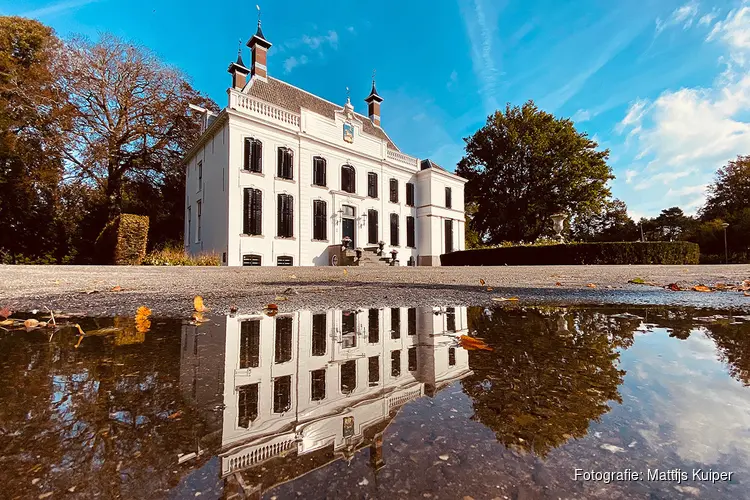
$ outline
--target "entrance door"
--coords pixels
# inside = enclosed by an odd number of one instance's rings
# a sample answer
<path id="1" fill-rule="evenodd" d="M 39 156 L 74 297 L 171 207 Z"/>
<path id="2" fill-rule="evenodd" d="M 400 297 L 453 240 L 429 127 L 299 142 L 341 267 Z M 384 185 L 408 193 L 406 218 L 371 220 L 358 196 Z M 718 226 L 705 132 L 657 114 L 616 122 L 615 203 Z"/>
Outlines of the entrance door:
<path id="1" fill-rule="evenodd" d="M 349 237 L 350 239 L 347 247 L 353 249 L 355 246 L 355 220 L 350 218 L 343 218 L 342 225 L 342 229 L 343 237 Z"/>
<path id="2" fill-rule="evenodd" d="M 451 219 L 445 219 L 445 253 L 453 252 L 453 224 Z"/>

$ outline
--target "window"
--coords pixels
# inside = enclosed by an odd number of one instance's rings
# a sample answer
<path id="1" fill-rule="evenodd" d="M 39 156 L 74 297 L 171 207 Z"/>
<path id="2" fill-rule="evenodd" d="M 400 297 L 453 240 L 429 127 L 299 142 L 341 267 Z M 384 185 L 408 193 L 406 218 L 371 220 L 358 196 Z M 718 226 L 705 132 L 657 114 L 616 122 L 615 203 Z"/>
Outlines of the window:
<path id="1" fill-rule="evenodd" d="M 416 335 L 417 325 L 417 312 L 416 308 L 409 308 L 407 311 L 407 329 L 408 335 L 413 336 L 411 335 Z"/>
<path id="2" fill-rule="evenodd" d="M 368 233 L 368 243 L 377 244 L 379 240 L 378 219 L 378 211 L 373 209 L 369 209 L 367 213 Z"/>
<path id="3" fill-rule="evenodd" d="M 293 321 L 291 317 L 284 317 L 280 318 L 276 317 L 276 324 L 275 349 L 274 359 L 276 364 L 287 362 L 292 359 L 292 329 Z"/>
<path id="4" fill-rule="evenodd" d="M 379 361 L 379 356 L 373 356 L 368 358 L 368 381 L 370 385 L 375 385 L 379 382 L 380 378 Z"/>
<path id="5" fill-rule="evenodd" d="M 379 342 L 379 309 L 370 309 L 368 312 L 368 343 L 375 343 Z"/>
<path id="6" fill-rule="evenodd" d="M 293 257 L 291 256 L 278 256 L 277 259 L 277 266 L 279 266 L 286 267 L 293 266 Z"/>
<path id="7" fill-rule="evenodd" d="M 202 161 L 199 161 L 197 165 L 198 171 L 198 183 L 197 190 L 199 193 L 202 189 L 202 188 L 203 166 Z"/>
<path id="8" fill-rule="evenodd" d="M 390 179 L 390 202 L 397 203 L 398 203 L 398 181 L 395 179 Z"/>
<path id="9" fill-rule="evenodd" d="M 406 186 L 406 205 L 409 206 L 414 206 L 415 204 L 415 187 L 413 183 L 407 183 Z"/>
<path id="10" fill-rule="evenodd" d="M 406 216 L 406 233 L 407 231 L 406 238 L 407 238 L 406 243 L 407 247 L 415 248 L 415 218 L 412 216 Z"/>
<path id="11" fill-rule="evenodd" d="M 278 194 L 277 233 L 277 237 L 293 237 L 293 196 L 286 194 Z"/>
<path id="12" fill-rule="evenodd" d="M 245 188 L 244 191 L 244 219 L 243 234 L 252 235 L 262 235 L 262 193 L 259 189 Z"/>
<path id="13" fill-rule="evenodd" d="M 391 308 L 391 338 L 396 339 L 400 338 L 400 326 L 401 312 L 400 308 Z"/>
<path id="14" fill-rule="evenodd" d="M 239 365 L 240 369 L 252 368 L 259 367 L 260 343 L 260 320 L 247 320 L 241 322 L 240 343 L 240 361 Z"/>
<path id="15" fill-rule="evenodd" d="M 391 246 L 399 246 L 399 218 L 398 214 L 391 214 L 390 219 L 390 242 Z"/>
<path id="16" fill-rule="evenodd" d="M 411 372 L 417 371 L 417 351 L 416 347 L 412 347 L 407 350 L 408 356 L 408 370 Z"/>
<path id="17" fill-rule="evenodd" d="M 449 253 L 453 251 L 453 221 L 450 219 L 445 219 L 445 253 Z"/>
<path id="18" fill-rule="evenodd" d="M 257 255 L 249 254 L 245 254 L 247 255 L 243 255 L 243 266 L 261 266 L 261 256 Z"/>
<path id="19" fill-rule="evenodd" d="M 277 173 L 277 177 L 290 180 L 293 180 L 293 150 L 283 147 L 278 148 Z"/>
<path id="20" fill-rule="evenodd" d="M 187 242 L 188 246 L 192 242 L 191 237 L 192 233 L 191 228 L 192 228 L 191 211 L 192 213 L 191 208 L 192 207 L 188 206 L 187 211 Z"/>
<path id="21" fill-rule="evenodd" d="M 400 350 L 396 350 L 391 352 L 391 376 L 395 378 L 400 376 L 401 372 L 401 367 Z"/>
<path id="22" fill-rule="evenodd" d="M 274 379 L 273 384 L 274 397 L 273 410 L 276 413 L 283 413 L 287 411 L 291 408 L 291 376 L 284 376 Z"/>
<path id="23" fill-rule="evenodd" d="M 349 394 L 356 389 L 356 360 L 351 360 L 341 365 L 341 379 L 340 386 L 342 394 Z"/>
<path id="24" fill-rule="evenodd" d="M 312 320 L 312 356 L 322 356 L 326 354 L 327 346 L 327 318 L 326 314 L 314 314 Z"/>
<path id="25" fill-rule="evenodd" d="M 327 203 L 322 200 L 313 200 L 313 239 L 323 241 L 327 240 Z"/>
<path id="26" fill-rule="evenodd" d="M 319 186 L 326 186 L 326 160 L 321 157 L 313 157 L 313 184 Z"/>
<path id="27" fill-rule="evenodd" d="M 244 142 L 243 168 L 248 171 L 258 173 L 262 173 L 262 143 L 256 139 L 247 137 Z"/>
<path id="28" fill-rule="evenodd" d="M 373 172 L 368 172 L 368 197 L 374 198 L 378 198 L 378 178 L 377 174 Z"/>
<path id="29" fill-rule="evenodd" d="M 445 187 L 445 204 L 446 208 L 452 208 L 452 192 L 450 187 Z"/>
<path id="30" fill-rule="evenodd" d="M 320 369 L 318 370 L 314 370 L 310 372 L 311 378 L 311 401 L 319 401 L 325 399 L 326 395 L 326 369 Z"/>
<path id="31" fill-rule="evenodd" d="M 258 383 L 254 384 L 246 385 L 237 388 L 238 394 L 238 427 L 248 428 L 250 423 L 256 419 L 258 415 Z"/>
<path id="32" fill-rule="evenodd" d="M 448 356 L 449 358 L 448 363 L 449 361 L 449 366 L 455 366 L 456 364 L 455 348 L 449 348 Z"/>
<path id="33" fill-rule="evenodd" d="M 202 231 L 202 203 L 199 199 L 197 202 L 197 237 L 196 242 L 200 242 L 201 241 Z"/>
<path id="34" fill-rule="evenodd" d="M 355 193 L 356 187 L 355 170 L 353 166 L 349 165 L 345 165 L 341 167 L 341 190 L 350 193 Z"/>
<path id="35" fill-rule="evenodd" d="M 356 347 L 357 340 L 356 333 L 356 313 L 353 311 L 344 311 L 342 314 L 342 348 L 351 348 Z"/>
<path id="36" fill-rule="evenodd" d="M 446 309 L 446 327 L 447 331 L 452 332 L 456 332 L 456 328 L 455 307 L 450 307 Z"/>

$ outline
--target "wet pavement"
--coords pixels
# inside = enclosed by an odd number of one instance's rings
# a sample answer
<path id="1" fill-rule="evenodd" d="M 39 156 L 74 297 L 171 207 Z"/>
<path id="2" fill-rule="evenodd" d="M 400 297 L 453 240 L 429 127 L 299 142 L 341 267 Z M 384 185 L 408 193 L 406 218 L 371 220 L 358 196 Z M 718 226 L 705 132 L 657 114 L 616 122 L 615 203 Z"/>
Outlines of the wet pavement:
<path id="1" fill-rule="evenodd" d="M 660 306 L 539 306 L 504 304 L 490 307 L 387 307 L 352 310 L 300 310 L 274 315 L 208 315 L 204 323 L 139 315 L 110 318 L 56 317 L 57 327 L 0 330 L 0 477 L 3 498 L 496 498 L 519 499 L 548 498 L 750 498 L 750 316 L 723 311 Z M 12 317 L 48 321 L 47 316 L 16 313 Z"/>

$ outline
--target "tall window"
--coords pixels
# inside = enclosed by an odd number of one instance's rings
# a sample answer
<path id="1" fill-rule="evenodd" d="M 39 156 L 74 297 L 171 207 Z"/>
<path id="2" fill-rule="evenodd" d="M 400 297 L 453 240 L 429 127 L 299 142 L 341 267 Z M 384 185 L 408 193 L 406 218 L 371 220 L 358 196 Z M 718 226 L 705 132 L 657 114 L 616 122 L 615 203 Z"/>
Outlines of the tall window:
<path id="1" fill-rule="evenodd" d="M 238 394 L 238 427 L 248 428 L 250 423 L 256 419 L 258 415 L 258 383 L 254 384 L 246 385 L 237 388 Z"/>
<path id="2" fill-rule="evenodd" d="M 450 187 L 445 187 L 445 204 L 446 208 L 452 208 L 452 192 Z"/>
<path id="3" fill-rule="evenodd" d="M 341 168 L 341 190 L 350 193 L 355 193 L 356 186 L 355 171 L 354 167 L 350 165 L 343 165 Z"/>
<path id="4" fill-rule="evenodd" d="M 243 169 L 251 172 L 262 173 L 262 142 L 256 139 L 247 137 L 244 142 Z"/>
<path id="5" fill-rule="evenodd" d="M 368 172 L 368 197 L 374 198 L 378 198 L 378 178 L 377 174 L 373 172 Z"/>
<path id="6" fill-rule="evenodd" d="M 202 161 L 199 161 L 197 165 L 198 169 L 198 183 L 197 190 L 199 193 L 202 189 L 202 188 L 203 166 Z"/>
<path id="7" fill-rule="evenodd" d="M 390 202 L 397 203 L 398 203 L 398 183 L 397 179 L 390 179 Z"/>
<path id="8" fill-rule="evenodd" d="M 283 413 L 289 410 L 291 406 L 291 376 L 282 376 L 274 379 L 273 383 L 274 399 L 273 411 L 276 413 Z"/>
<path id="9" fill-rule="evenodd" d="M 449 353 L 448 351 L 449 359 L 449 366 L 454 366 L 456 365 L 456 361 L 455 348 L 449 348 Z"/>
<path id="10" fill-rule="evenodd" d="M 379 239 L 378 220 L 378 211 L 373 209 L 369 209 L 367 213 L 368 235 L 368 243 L 374 244 L 378 243 Z"/>
<path id="11" fill-rule="evenodd" d="M 243 234 L 254 235 L 262 235 L 262 193 L 259 189 L 245 188 L 244 191 L 244 217 Z"/>
<path id="12" fill-rule="evenodd" d="M 291 317 L 276 317 L 276 326 L 275 349 L 274 358 L 276 364 L 290 361 L 292 358 L 292 331 L 293 321 Z"/>
<path id="13" fill-rule="evenodd" d="M 379 360 L 379 356 L 373 356 L 368 358 L 368 381 L 370 385 L 374 385 L 378 383 L 380 379 Z"/>
<path id="14" fill-rule="evenodd" d="M 393 213 L 390 217 L 390 242 L 391 246 L 399 246 L 399 218 L 398 214 Z"/>
<path id="15" fill-rule="evenodd" d="M 445 253 L 449 253 L 453 251 L 453 221 L 450 219 L 445 219 Z"/>
<path id="16" fill-rule="evenodd" d="M 375 343 L 379 342 L 379 309 L 370 309 L 368 312 L 368 343 Z"/>
<path id="17" fill-rule="evenodd" d="M 356 325 L 356 311 L 342 311 L 342 348 L 352 348 L 357 346 Z"/>
<path id="18" fill-rule="evenodd" d="M 321 157 L 313 157 L 313 184 L 319 186 L 326 186 L 326 160 Z"/>
<path id="19" fill-rule="evenodd" d="M 391 352 L 391 376 L 395 378 L 400 376 L 401 372 L 401 365 L 400 350 L 395 350 Z"/>
<path id="20" fill-rule="evenodd" d="M 188 245 L 192 243 L 191 236 L 192 238 L 192 211 L 190 206 L 188 206 L 187 211 L 187 243 Z"/>
<path id="21" fill-rule="evenodd" d="M 407 311 L 407 327 L 408 335 L 413 336 L 411 335 L 416 335 L 417 325 L 417 312 L 416 308 L 409 308 Z"/>
<path id="22" fill-rule="evenodd" d="M 356 377 L 356 360 L 351 360 L 341 364 L 340 376 L 341 375 L 340 387 L 343 394 L 348 394 L 352 392 L 356 389 L 357 382 Z"/>
<path id="23" fill-rule="evenodd" d="M 327 348 L 327 317 L 325 313 L 320 314 L 314 314 L 312 320 L 312 356 L 321 356 L 325 355 Z"/>
<path id="24" fill-rule="evenodd" d="M 202 201 L 198 199 L 197 204 L 197 238 L 196 242 L 200 242 L 201 241 L 202 233 Z"/>
<path id="25" fill-rule="evenodd" d="M 415 218 L 412 216 L 406 216 L 406 233 L 407 231 L 406 239 L 407 237 L 406 246 L 408 247 L 415 248 Z"/>
<path id="26" fill-rule="evenodd" d="M 321 200 L 313 200 L 313 240 L 328 240 L 328 215 L 325 201 Z"/>
<path id="27" fill-rule="evenodd" d="M 391 308 L 391 338 L 396 339 L 400 338 L 400 326 L 401 312 L 400 308 Z"/>
<path id="28" fill-rule="evenodd" d="M 293 152 L 290 148 L 281 147 L 278 148 L 277 173 L 277 177 L 292 180 L 293 178 Z"/>
<path id="29" fill-rule="evenodd" d="M 278 224 L 277 236 L 282 237 L 293 237 L 293 196 L 286 194 L 278 194 L 278 201 L 277 226 Z"/>
<path id="30" fill-rule="evenodd" d="M 412 347 L 407 350 L 408 356 L 408 370 L 412 372 L 417 370 L 417 351 L 416 347 Z"/>
<path id="31" fill-rule="evenodd" d="M 259 366 L 260 348 L 260 320 L 246 320 L 241 322 L 240 343 L 240 363 L 239 367 L 242 369 L 249 368 L 254 368 Z"/>
<path id="32" fill-rule="evenodd" d="M 406 186 L 406 205 L 409 206 L 414 206 L 415 204 L 415 185 L 412 183 L 407 183 Z"/>
<path id="33" fill-rule="evenodd" d="M 311 399 L 314 401 L 319 401 L 325 399 L 326 395 L 326 369 L 318 369 L 310 372 L 311 376 Z"/>

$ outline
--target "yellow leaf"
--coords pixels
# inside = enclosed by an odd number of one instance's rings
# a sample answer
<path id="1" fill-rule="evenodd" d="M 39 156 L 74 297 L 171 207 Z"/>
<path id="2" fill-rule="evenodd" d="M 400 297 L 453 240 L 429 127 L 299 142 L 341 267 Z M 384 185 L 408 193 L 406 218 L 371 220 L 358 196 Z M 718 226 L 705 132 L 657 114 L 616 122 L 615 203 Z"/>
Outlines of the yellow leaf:
<path id="1" fill-rule="evenodd" d="M 275 299 L 277 301 L 284 301 L 288 300 L 288 297 L 284 296 L 276 296 Z"/>
<path id="2" fill-rule="evenodd" d="M 596 288 L 596 284 L 592 283 L 590 283 L 586 285 L 587 287 L 592 288 Z"/>
<path id="3" fill-rule="evenodd" d="M 520 299 L 517 297 L 512 297 L 508 298 L 500 297 L 493 297 L 492 300 L 495 301 L 501 302 L 508 301 L 517 301 Z"/>
<path id="4" fill-rule="evenodd" d="M 123 288 L 121 286 L 117 285 L 110 290 L 113 292 L 119 292 L 123 290 Z"/>
<path id="5" fill-rule="evenodd" d="M 493 291 L 493 288 L 491 287 L 487 287 L 487 291 Z"/>
<path id="6" fill-rule="evenodd" d="M 5 319 L 7 320 L 0 321 L 0 326 L 10 326 L 14 324 L 14 320 L 10 319 Z"/>
<path id="7" fill-rule="evenodd" d="M 35 319 L 31 318 L 24 321 L 24 326 L 27 328 L 34 328 L 39 326 L 39 321 Z"/>
<path id="8" fill-rule="evenodd" d="M 144 333 L 149 331 L 151 326 L 151 322 L 149 318 L 152 312 L 148 307 L 144 306 L 140 306 L 137 310 L 135 317 L 136 331 L 140 333 Z"/>
<path id="9" fill-rule="evenodd" d="M 197 324 L 199 324 L 204 323 L 208 321 L 201 312 L 194 312 L 192 315 L 192 320 Z"/>
<path id="10" fill-rule="evenodd" d="M 343 270 L 343 275 L 346 276 L 348 275 L 348 270 L 346 269 Z"/>
<path id="11" fill-rule="evenodd" d="M 203 299 L 200 295 L 196 295 L 194 299 L 194 310 L 198 312 L 205 312 L 206 308 L 204 304 Z"/>
<path id="12" fill-rule="evenodd" d="M 479 281 L 481 286 L 484 286 L 486 284 L 485 280 L 480 278 L 480 280 Z"/>
<path id="13" fill-rule="evenodd" d="M 709 287 L 702 285 L 697 285 L 699 286 L 694 286 L 692 290 L 694 291 L 701 292 L 711 292 L 711 290 Z"/>

